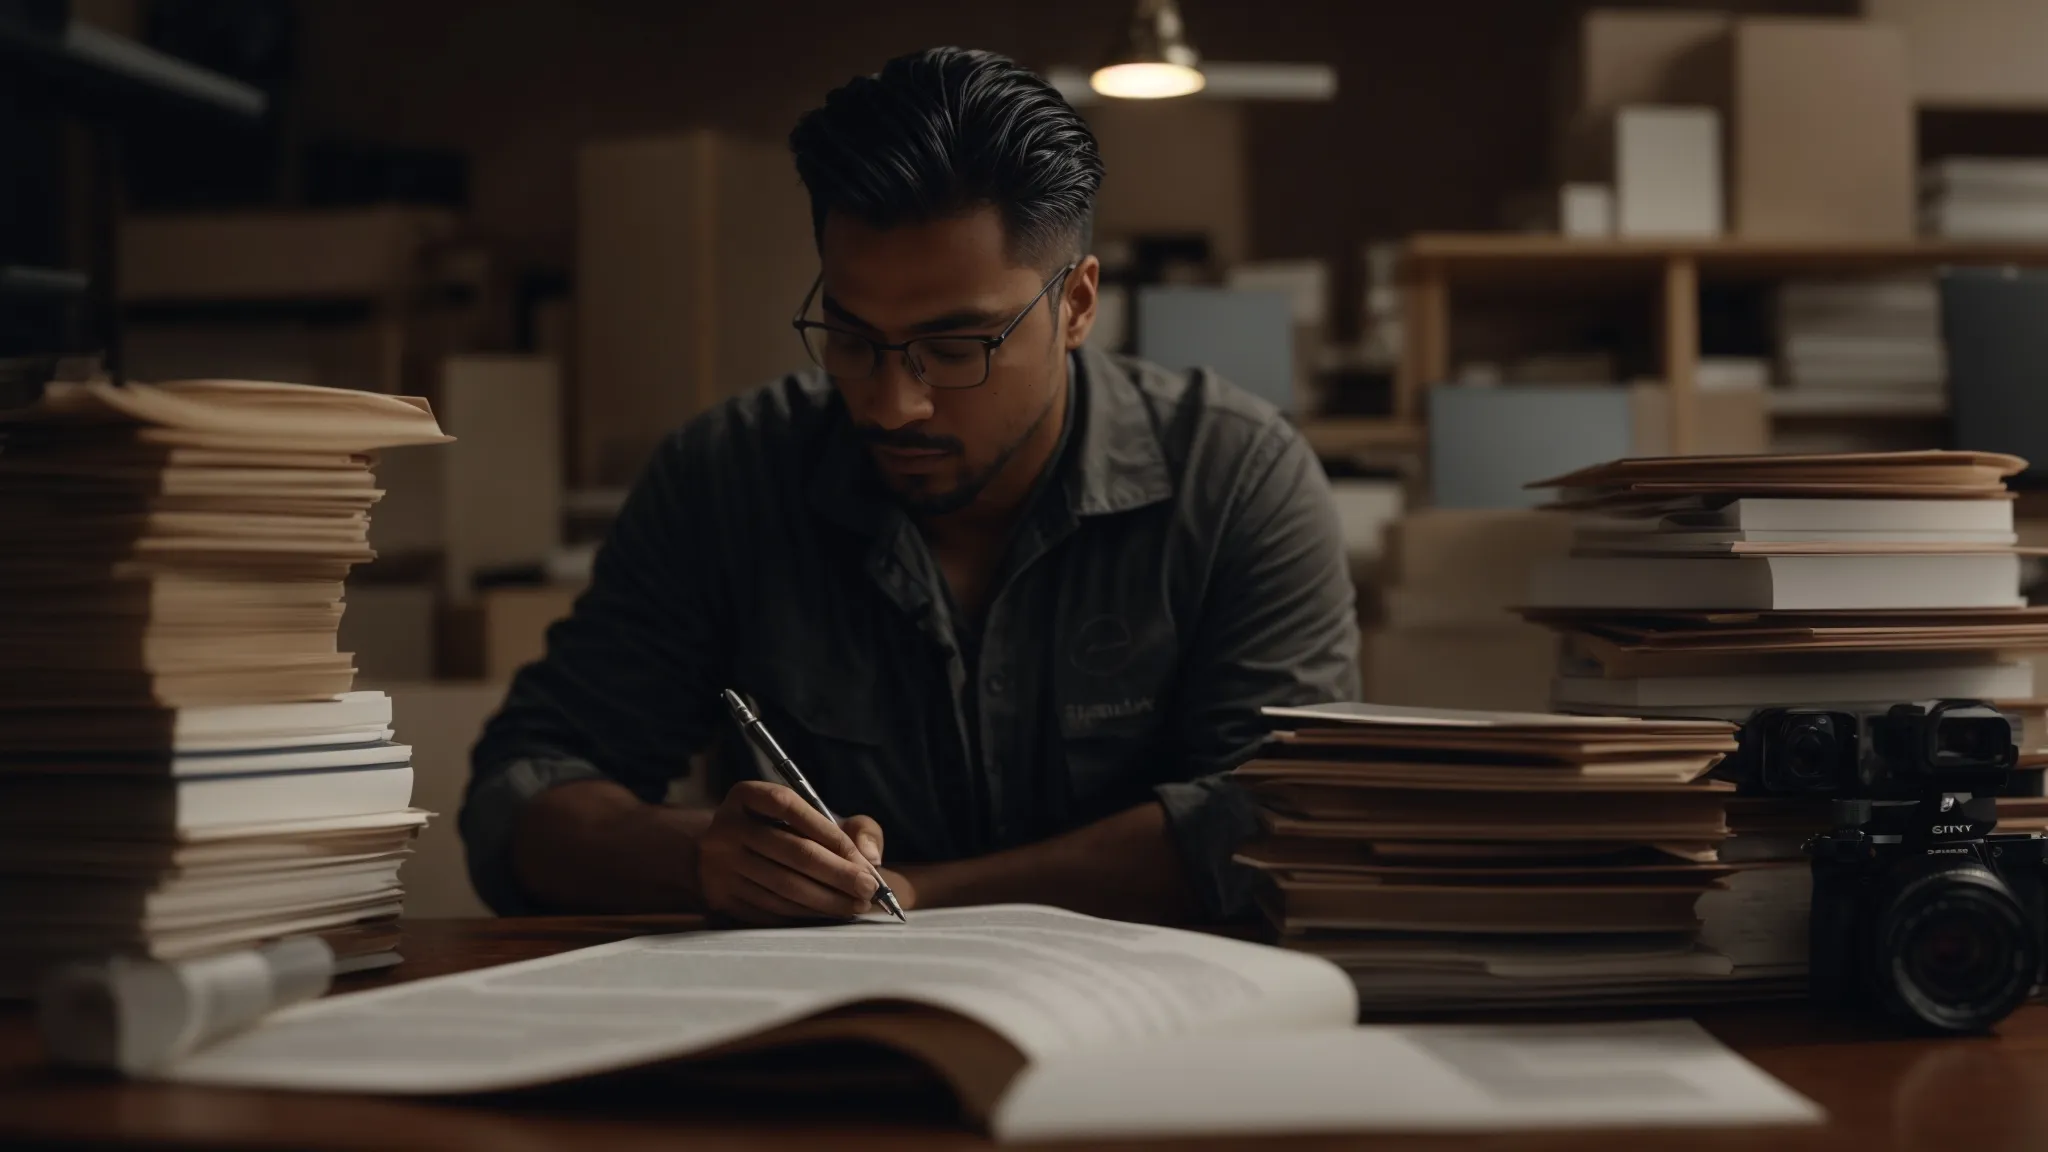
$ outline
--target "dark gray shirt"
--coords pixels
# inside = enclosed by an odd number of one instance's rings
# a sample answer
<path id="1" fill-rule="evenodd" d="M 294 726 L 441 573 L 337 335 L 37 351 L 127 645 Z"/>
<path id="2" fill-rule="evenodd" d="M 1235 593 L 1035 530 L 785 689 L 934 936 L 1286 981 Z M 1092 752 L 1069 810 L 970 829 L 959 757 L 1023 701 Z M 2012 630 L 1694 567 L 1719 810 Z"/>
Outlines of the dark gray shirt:
<path id="1" fill-rule="evenodd" d="M 1172 373 L 1142 362 L 1087 351 L 1077 358 L 1066 443 L 1022 516 L 972 645 L 956 637 L 943 577 L 915 524 L 882 487 L 835 391 L 816 376 L 793 376 L 702 415 L 664 442 L 629 498 L 570 617 L 550 629 L 546 657 L 522 670 L 476 748 L 460 823 L 477 892 L 502 914 L 538 911 L 509 871 L 508 844 L 521 807 L 544 789 L 573 779 L 612 778 L 652 803 L 714 741 L 712 795 L 761 772 L 732 731 L 717 693 L 729 685 L 753 697 L 769 726 L 836 811 L 878 819 L 891 863 L 956 860 L 1042 839 L 1154 799 L 1163 806 L 1194 891 L 1212 917 L 1248 912 L 1251 877 L 1228 856 L 1257 827 L 1248 803 L 1221 775 L 1254 750 L 1263 733 L 1259 707 L 1353 698 L 1358 690 L 1353 592 L 1324 473 L 1296 431 L 1271 407 L 1206 372 Z"/>

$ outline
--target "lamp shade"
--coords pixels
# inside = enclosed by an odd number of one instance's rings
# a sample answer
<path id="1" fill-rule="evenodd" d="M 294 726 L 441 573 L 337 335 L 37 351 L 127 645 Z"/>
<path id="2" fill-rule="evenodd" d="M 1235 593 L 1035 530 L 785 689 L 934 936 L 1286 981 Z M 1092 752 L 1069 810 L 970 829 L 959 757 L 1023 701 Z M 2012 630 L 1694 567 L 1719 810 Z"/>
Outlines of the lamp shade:
<path id="1" fill-rule="evenodd" d="M 1101 96 L 1130 99 L 1156 99 L 1187 95 L 1201 90 L 1207 81 L 1197 67 L 1199 55 L 1187 39 L 1176 0 L 1138 0 L 1124 37 L 1103 67 L 1091 74 L 1090 85 Z"/>

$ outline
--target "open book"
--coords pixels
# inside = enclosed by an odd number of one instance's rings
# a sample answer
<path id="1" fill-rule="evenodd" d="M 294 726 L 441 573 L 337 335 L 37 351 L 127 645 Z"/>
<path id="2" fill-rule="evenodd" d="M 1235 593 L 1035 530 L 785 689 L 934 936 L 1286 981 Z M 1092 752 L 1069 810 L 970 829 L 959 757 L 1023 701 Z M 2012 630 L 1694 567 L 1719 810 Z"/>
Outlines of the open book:
<path id="1" fill-rule="evenodd" d="M 463 1094 L 520 1088 L 669 1060 L 829 1041 L 869 1041 L 919 1058 L 950 1083 L 969 1118 L 1001 1138 L 1375 1128 L 1473 1128 L 1631 1123 L 1738 1124 L 1814 1121 L 1819 1111 L 1684 1021 L 1530 1033 L 1493 1029 L 1356 1029 L 1353 984 L 1340 968 L 1320 958 L 1202 934 L 1114 923 L 1033 905 L 918 912 L 907 926 L 867 921 L 834 927 L 653 936 L 300 1005 L 157 1073 L 167 1080 L 249 1087 L 412 1094 Z M 1632 1073 L 1629 1092 L 1613 1092 L 1615 1077 Z"/>

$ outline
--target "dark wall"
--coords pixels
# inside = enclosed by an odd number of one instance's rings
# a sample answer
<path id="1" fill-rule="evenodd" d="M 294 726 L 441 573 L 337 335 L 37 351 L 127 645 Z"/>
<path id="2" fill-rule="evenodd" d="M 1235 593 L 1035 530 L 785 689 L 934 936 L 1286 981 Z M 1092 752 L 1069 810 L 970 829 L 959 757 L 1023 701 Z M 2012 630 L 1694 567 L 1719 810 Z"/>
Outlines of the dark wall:
<path id="1" fill-rule="evenodd" d="M 301 133 L 463 149 L 472 158 L 472 205 L 477 224 L 551 261 L 565 258 L 571 237 L 573 148 L 584 139 L 709 125 L 777 137 L 829 88 L 899 52 L 940 42 L 1000 49 L 1035 67 L 1089 63 L 1107 48 L 1128 11 L 1126 0 L 890 0 L 865 5 L 823 0 L 430 0 L 299 0 Z M 1330 260 L 1348 299 L 1354 299 L 1361 244 L 1418 230 L 1495 227 L 1501 197 L 1543 181 L 1550 56 L 1584 2 L 1568 0 L 1181 0 L 1197 48 L 1216 60 L 1323 60 L 1339 68 L 1339 97 L 1328 104 L 1260 104 L 1252 107 L 1253 252 L 1268 257 L 1319 256 Z M 1757 0 L 1718 6 L 1745 10 L 1840 12 L 1854 0 Z M 1611 7 L 1681 7 L 1701 5 L 1637 3 Z"/>

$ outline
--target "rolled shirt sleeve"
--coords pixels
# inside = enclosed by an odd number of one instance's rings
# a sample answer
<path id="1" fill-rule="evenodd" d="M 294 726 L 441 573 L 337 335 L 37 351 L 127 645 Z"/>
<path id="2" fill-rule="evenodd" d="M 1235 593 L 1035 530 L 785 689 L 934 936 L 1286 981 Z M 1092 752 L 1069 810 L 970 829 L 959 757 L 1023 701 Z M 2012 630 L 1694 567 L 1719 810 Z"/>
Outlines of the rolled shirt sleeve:
<path id="1" fill-rule="evenodd" d="M 587 779 L 613 779 L 647 802 L 658 802 L 706 740 L 717 717 L 716 697 L 727 654 L 725 596 L 715 568 L 704 561 L 724 529 L 702 495 L 706 439 L 717 434 L 714 412 L 666 440 L 639 479 L 596 558 L 590 587 L 578 599 L 570 616 L 549 628 L 545 656 L 520 670 L 471 754 L 472 770 L 459 820 L 472 882 L 481 899 L 501 915 L 541 913 L 519 884 L 511 868 L 512 837 L 527 803 L 554 786 Z"/>
<path id="2" fill-rule="evenodd" d="M 1275 421 L 1247 454 L 1230 500 L 1202 616 L 1181 671 L 1175 719 L 1184 756 L 1178 767 L 1183 777 L 1155 787 L 1197 899 L 1212 918 L 1231 919 L 1252 913 L 1257 873 L 1230 860 L 1235 849 L 1259 829 L 1255 807 L 1227 773 L 1254 753 L 1268 733 L 1260 708 L 1355 699 L 1360 691 L 1355 596 L 1327 478 L 1315 457 L 1291 425 Z"/>

